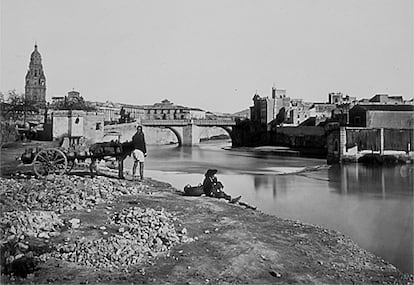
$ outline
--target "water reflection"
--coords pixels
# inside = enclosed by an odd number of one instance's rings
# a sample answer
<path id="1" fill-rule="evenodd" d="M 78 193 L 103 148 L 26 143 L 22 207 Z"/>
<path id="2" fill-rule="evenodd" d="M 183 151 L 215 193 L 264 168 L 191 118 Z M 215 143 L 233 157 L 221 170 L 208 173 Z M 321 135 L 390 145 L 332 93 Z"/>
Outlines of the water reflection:
<path id="1" fill-rule="evenodd" d="M 359 164 L 348 164 L 344 165 L 334 165 L 328 170 L 329 186 L 335 190 L 342 194 L 362 194 L 367 193 L 374 194 L 386 200 L 387 196 L 392 197 L 396 195 L 412 195 L 413 191 L 413 181 L 414 173 L 412 165 L 401 165 L 393 167 L 372 167 Z M 338 177 L 340 180 L 340 187 L 338 187 Z"/>
<path id="2" fill-rule="evenodd" d="M 352 220 L 352 224 L 342 230 L 350 235 L 363 247 L 385 258 L 395 264 L 401 269 L 408 272 L 413 272 L 413 190 L 413 165 L 403 165 L 392 167 L 371 167 L 358 164 L 348 164 L 350 165 L 334 166 L 328 170 L 329 186 L 333 191 L 346 197 L 346 203 L 351 210 L 345 212 L 348 220 Z M 339 176 L 339 182 L 335 181 Z M 340 224 L 336 228 L 341 229 Z"/>
<path id="3" fill-rule="evenodd" d="M 188 183 L 197 184 L 201 182 L 206 169 L 211 168 L 219 169 L 218 178 L 225 184 L 225 191 L 232 195 L 242 195 L 244 201 L 257 206 L 264 212 L 284 218 L 299 220 L 323 226 L 340 231 L 349 236 L 362 247 L 382 257 L 404 271 L 413 273 L 413 197 L 414 173 L 412 164 L 393 167 L 368 167 L 359 164 L 337 165 L 323 170 L 285 175 L 277 175 L 277 168 L 294 168 L 312 166 L 323 164 L 324 160 L 316 160 L 293 157 L 280 157 L 243 152 L 225 151 L 214 145 L 205 145 L 198 147 L 189 147 L 177 148 L 173 146 L 157 147 L 151 148 L 146 167 L 153 178 L 167 181 L 180 190 Z"/>
<path id="4" fill-rule="evenodd" d="M 286 194 L 286 190 L 288 189 L 287 180 L 285 179 L 281 179 L 281 175 L 254 175 L 253 178 L 254 184 L 254 188 L 256 192 L 268 192 L 270 189 L 273 195 L 273 199 L 277 199 L 276 198 L 277 195 Z"/>

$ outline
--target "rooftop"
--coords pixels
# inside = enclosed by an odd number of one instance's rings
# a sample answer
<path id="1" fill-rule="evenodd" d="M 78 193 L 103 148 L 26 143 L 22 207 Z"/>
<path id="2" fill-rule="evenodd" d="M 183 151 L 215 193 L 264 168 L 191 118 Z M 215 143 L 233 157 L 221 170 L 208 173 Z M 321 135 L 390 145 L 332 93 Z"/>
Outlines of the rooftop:
<path id="1" fill-rule="evenodd" d="M 362 108 L 366 110 L 381 111 L 414 111 L 414 107 L 413 105 L 403 104 L 358 104 L 353 108 L 358 107 Z"/>

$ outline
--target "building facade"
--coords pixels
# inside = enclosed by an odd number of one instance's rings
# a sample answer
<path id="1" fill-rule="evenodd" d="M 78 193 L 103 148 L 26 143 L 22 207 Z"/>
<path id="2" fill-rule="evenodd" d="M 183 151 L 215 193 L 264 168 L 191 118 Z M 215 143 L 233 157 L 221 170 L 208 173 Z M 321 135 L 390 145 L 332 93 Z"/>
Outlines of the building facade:
<path id="1" fill-rule="evenodd" d="M 81 110 L 56 110 L 52 112 L 52 133 L 53 139 L 64 137 L 68 137 L 72 140 L 80 139 L 81 138 L 85 138 L 88 142 L 93 143 L 102 141 L 104 134 L 104 114 L 97 112 L 88 112 Z"/>
<path id="2" fill-rule="evenodd" d="M 30 58 L 29 69 L 27 72 L 25 80 L 25 100 L 30 104 L 37 107 L 44 107 L 46 103 L 46 78 L 43 69 L 42 63 L 42 59 L 40 53 L 39 53 L 37 44 L 34 45 L 34 50 L 31 54 Z"/>
<path id="3" fill-rule="evenodd" d="M 347 95 L 342 94 L 344 93 L 339 92 L 335 93 L 333 92 L 328 94 L 328 103 L 331 104 L 341 105 L 342 104 L 356 104 L 357 100 L 356 97 L 354 97 Z"/>
<path id="4" fill-rule="evenodd" d="M 391 96 L 387 94 L 375 94 L 370 100 L 369 98 L 369 103 L 388 104 L 404 104 L 404 102 L 403 97 L 399 95 L 395 96 Z"/>
<path id="5" fill-rule="evenodd" d="M 121 113 L 121 109 L 126 113 L 124 114 L 129 114 L 128 116 L 131 120 L 140 122 L 141 120 L 145 118 L 145 114 L 144 107 L 139 105 L 121 104 L 120 103 L 120 108 L 121 106 L 120 113 Z"/>
<path id="6" fill-rule="evenodd" d="M 272 89 L 272 94 L 271 98 L 265 97 L 261 97 L 256 93 L 253 98 L 253 106 L 250 107 L 250 117 L 252 121 L 259 122 L 263 124 L 268 124 L 273 121 L 282 109 L 286 113 L 285 118 L 287 115 L 291 104 L 290 102 L 290 98 L 286 96 L 286 90 L 282 89 L 276 89 L 274 86 Z"/>
<path id="7" fill-rule="evenodd" d="M 405 105 L 383 104 L 382 105 L 376 104 L 361 105 L 356 105 L 351 109 L 349 111 L 349 126 L 353 127 L 376 128 L 384 128 L 407 129 L 412 129 L 414 126 L 414 105 Z"/>
<path id="8" fill-rule="evenodd" d="M 144 106 L 145 118 L 151 120 L 157 119 L 166 120 L 192 119 L 206 119 L 206 111 L 196 108 L 191 108 L 178 105 L 174 104 L 166 99 L 158 103 L 148 106 Z"/>

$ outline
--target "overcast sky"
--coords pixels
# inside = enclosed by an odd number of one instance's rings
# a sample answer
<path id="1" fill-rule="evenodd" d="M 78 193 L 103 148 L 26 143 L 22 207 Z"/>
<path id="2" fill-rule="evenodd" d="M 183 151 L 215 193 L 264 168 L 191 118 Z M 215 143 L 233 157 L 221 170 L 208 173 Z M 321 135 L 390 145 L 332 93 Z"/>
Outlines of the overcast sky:
<path id="1" fill-rule="evenodd" d="M 0 92 L 14 89 L 23 93 L 25 76 L 35 41 L 42 56 L 47 83 L 47 98 L 64 95 L 74 87 L 87 100 L 142 104 L 152 104 L 166 98 L 177 104 L 223 112 L 235 112 L 250 107 L 255 90 L 262 96 L 269 96 L 273 85 L 286 91 L 291 98 L 302 98 L 307 101 L 326 101 L 328 92 L 340 92 L 366 99 L 377 93 L 401 94 L 406 98 L 413 98 L 414 59 L 413 0 L 263 0 L 177 1 L 135 0 L 111 1 L 1 0 Z"/>

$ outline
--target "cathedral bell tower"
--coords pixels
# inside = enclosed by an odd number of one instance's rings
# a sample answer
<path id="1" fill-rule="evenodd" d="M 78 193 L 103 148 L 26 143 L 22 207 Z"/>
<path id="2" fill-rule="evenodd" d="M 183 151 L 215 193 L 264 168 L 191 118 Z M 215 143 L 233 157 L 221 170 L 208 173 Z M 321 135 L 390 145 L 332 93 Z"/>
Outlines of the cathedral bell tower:
<path id="1" fill-rule="evenodd" d="M 26 75 L 25 82 L 25 96 L 26 102 L 34 106 L 39 107 L 44 107 L 46 103 L 46 79 L 44 74 L 42 65 L 41 60 L 41 56 L 37 49 L 37 44 L 34 45 L 34 50 L 31 54 L 30 60 L 29 69 Z"/>

